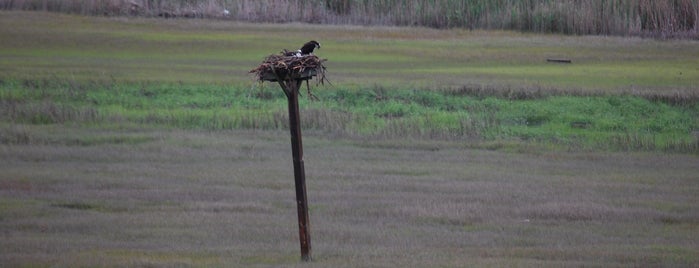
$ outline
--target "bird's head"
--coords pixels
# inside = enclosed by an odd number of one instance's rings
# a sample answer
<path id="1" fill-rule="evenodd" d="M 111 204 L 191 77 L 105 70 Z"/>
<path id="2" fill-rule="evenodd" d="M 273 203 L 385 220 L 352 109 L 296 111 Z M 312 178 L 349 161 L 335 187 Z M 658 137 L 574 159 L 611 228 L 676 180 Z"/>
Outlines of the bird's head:
<path id="1" fill-rule="evenodd" d="M 319 49 L 321 47 L 319 43 L 317 41 L 313 40 L 312 40 L 307 43 L 312 44 L 316 47 L 315 48 Z"/>

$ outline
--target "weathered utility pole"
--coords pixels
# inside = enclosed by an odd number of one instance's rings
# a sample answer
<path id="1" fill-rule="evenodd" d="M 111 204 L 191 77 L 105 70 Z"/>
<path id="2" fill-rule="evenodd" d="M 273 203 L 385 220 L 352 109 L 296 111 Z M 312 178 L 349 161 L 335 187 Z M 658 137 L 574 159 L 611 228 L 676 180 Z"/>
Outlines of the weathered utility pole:
<path id="1" fill-rule="evenodd" d="M 299 89 L 303 80 L 309 79 L 313 76 L 309 76 L 293 80 L 282 81 L 278 81 L 287 96 L 289 116 L 289 125 L 291 140 L 292 153 L 294 173 L 296 196 L 300 243 L 302 261 L 311 261 L 311 243 L 310 234 L 307 196 L 305 180 L 305 173 L 303 155 L 302 139 L 300 123 L 300 116 L 298 103 Z"/>
<path id="2" fill-rule="evenodd" d="M 255 73 L 260 81 L 264 81 L 277 82 L 285 94 L 288 102 L 289 121 L 295 184 L 301 256 L 302 261 L 311 261 L 311 249 L 310 228 L 303 156 L 302 137 L 301 132 L 299 106 L 299 92 L 302 82 L 318 76 L 321 83 L 325 77 L 324 74 L 325 67 L 321 63 L 325 61 L 313 55 L 298 57 L 300 56 L 287 56 L 282 53 L 282 55 L 269 55 L 260 66 L 250 71 L 250 73 Z M 312 96 L 309 87 L 309 97 Z"/>

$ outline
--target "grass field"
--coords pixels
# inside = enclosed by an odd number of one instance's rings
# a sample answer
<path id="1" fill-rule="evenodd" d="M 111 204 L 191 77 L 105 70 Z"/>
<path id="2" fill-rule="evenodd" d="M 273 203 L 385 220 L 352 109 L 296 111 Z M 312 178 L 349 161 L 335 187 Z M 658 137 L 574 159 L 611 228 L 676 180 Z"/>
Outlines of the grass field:
<path id="1" fill-rule="evenodd" d="M 664 41 L 613 37 L 540 35 L 500 32 L 340 26 L 252 24 L 205 20 L 169 20 L 84 17 L 46 13 L 0 11 L 0 266 L 21 267 L 279 267 L 300 266 L 323 267 L 545 267 L 578 266 L 627 267 L 699 267 L 699 179 L 699 94 L 699 48 L 696 41 Z M 319 101 L 309 101 L 304 90 L 301 104 L 314 262 L 299 263 L 292 167 L 284 96 L 274 84 L 259 85 L 247 73 L 267 55 L 302 43 L 315 38 L 324 46 L 316 53 L 326 59 L 331 86 L 313 86 Z M 572 65 L 545 63 L 548 57 L 571 58 Z"/>
<path id="2" fill-rule="evenodd" d="M 132 81 L 163 81 L 193 83 L 201 82 L 234 85 L 249 85 L 252 78 L 245 73 L 259 64 L 265 56 L 285 48 L 294 49 L 310 39 L 318 39 L 324 47 L 316 53 L 321 57 L 331 59 L 327 63 L 331 81 L 344 87 L 379 84 L 385 86 L 409 86 L 433 88 L 458 87 L 468 84 L 483 85 L 494 84 L 516 88 L 561 88 L 619 90 L 691 90 L 699 79 L 699 49 L 695 41 L 659 41 L 647 39 L 586 36 L 533 35 L 510 32 L 494 32 L 416 28 L 337 26 L 295 24 L 275 25 L 203 20 L 170 20 L 79 17 L 49 13 L 2 12 L 0 34 L 3 60 L 0 64 L 3 77 L 50 78 L 55 76 L 78 79 Z M 574 62 L 570 65 L 547 64 L 546 58 L 569 58 Z"/>
<path id="3" fill-rule="evenodd" d="M 0 261 L 7 266 L 52 267 L 138 266 L 253 267 L 282 266 L 341 267 L 449 266 L 472 267 L 648 266 L 659 267 L 693 267 L 699 264 L 697 238 L 699 231 L 699 186 L 696 156 L 637 153 L 579 153 L 549 152 L 530 154 L 468 149 L 458 142 L 417 142 L 410 145 L 387 142 L 358 142 L 307 135 L 304 141 L 314 263 L 300 264 L 288 133 L 272 131 L 199 131 L 144 129 L 98 129 L 56 125 L 19 127 L 34 136 L 32 143 L 0 146 L 0 226 L 2 230 Z"/>
<path id="4" fill-rule="evenodd" d="M 486 92 L 466 88 L 444 91 L 405 89 L 378 88 L 318 90 L 315 94 L 321 101 L 302 100 L 302 128 L 320 135 L 358 139 L 416 139 L 454 141 L 462 141 L 473 148 L 484 148 L 527 151 L 539 146 L 543 150 L 664 151 L 699 154 L 699 125 L 697 105 L 691 98 L 685 99 L 692 104 L 669 104 L 633 96 L 584 93 L 586 96 L 568 96 L 565 92 L 549 93 L 540 91 Z M 168 83 L 115 84 L 62 81 L 29 81 L 0 84 L 0 95 L 3 101 L 0 119 L 17 124 L 84 124 L 98 127 L 129 126 L 141 126 L 188 129 L 221 130 L 249 129 L 282 131 L 287 128 L 286 99 L 279 89 L 272 88 L 234 89 L 228 86 L 214 85 L 184 85 Z M 23 139 L 24 134 L 10 131 L 2 138 L 8 143 Z"/>
<path id="5" fill-rule="evenodd" d="M 451 31 L 416 28 L 371 28 L 330 26 L 245 24 L 203 20 L 166 20 L 80 17 L 47 13 L 5 12 L 2 17 L 0 67 L 6 120 L 37 123 L 122 121 L 190 128 L 219 129 L 278 129 L 285 126 L 283 95 L 273 84 L 258 85 L 247 73 L 267 55 L 313 38 L 324 41 L 318 55 L 328 58 L 329 79 L 333 84 L 316 90 L 321 102 L 303 104 L 307 127 L 340 136 L 407 137 L 447 139 L 463 138 L 490 143 L 544 142 L 547 146 L 582 149 L 698 151 L 699 107 L 696 86 L 699 76 L 696 41 L 661 41 L 627 38 L 542 36 L 503 32 L 481 32 Z M 565 65 L 546 63 L 548 57 L 572 58 L 573 64 Z"/>

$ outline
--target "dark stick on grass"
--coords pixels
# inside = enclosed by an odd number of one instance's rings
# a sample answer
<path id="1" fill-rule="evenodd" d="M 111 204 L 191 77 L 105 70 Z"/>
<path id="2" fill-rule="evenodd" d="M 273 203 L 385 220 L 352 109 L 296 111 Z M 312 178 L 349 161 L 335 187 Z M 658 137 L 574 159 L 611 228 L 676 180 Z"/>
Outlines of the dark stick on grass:
<path id="1" fill-rule="evenodd" d="M 546 59 L 547 62 L 558 63 L 572 63 L 572 60 L 568 59 L 556 58 L 550 58 Z"/>
<path id="2" fill-rule="evenodd" d="M 259 80 L 264 81 L 278 82 L 283 91 L 287 97 L 288 102 L 289 120 L 295 183 L 298 219 L 301 254 L 302 261 L 311 261 L 311 246 L 307 196 L 305 181 L 305 172 L 303 158 L 302 137 L 301 133 L 299 109 L 298 104 L 299 90 L 303 81 L 306 80 L 309 98 L 313 98 L 308 80 L 316 76 L 321 84 L 325 79 L 325 68 L 322 64 L 324 61 L 313 55 L 299 57 L 295 56 L 285 56 L 283 51 L 280 55 L 269 55 L 262 64 L 249 72 L 255 74 Z"/>

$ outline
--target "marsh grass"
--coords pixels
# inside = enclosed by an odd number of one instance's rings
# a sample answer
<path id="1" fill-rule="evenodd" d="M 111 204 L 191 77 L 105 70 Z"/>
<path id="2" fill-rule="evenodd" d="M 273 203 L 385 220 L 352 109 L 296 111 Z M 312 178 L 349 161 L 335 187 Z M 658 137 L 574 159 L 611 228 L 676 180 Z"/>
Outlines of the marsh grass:
<path id="1" fill-rule="evenodd" d="M 34 136 L 45 135 L 47 142 L 0 145 L 0 225 L 3 231 L 0 243 L 0 260 L 5 265 L 114 267 L 119 266 L 278 266 L 328 267 L 385 266 L 527 266 L 550 267 L 565 265 L 602 266 L 697 266 L 695 238 L 699 221 L 695 157 L 688 155 L 580 152 L 513 153 L 470 149 L 461 142 L 416 142 L 394 139 L 390 141 L 333 139 L 307 132 L 304 137 L 314 262 L 300 263 L 288 133 L 281 131 L 211 131 L 134 128 L 112 129 L 54 125 L 15 125 Z M 134 144 L 114 142 L 81 145 L 100 136 L 149 137 L 147 141 Z M 76 139 L 86 142 L 64 142 Z"/>
<path id="2" fill-rule="evenodd" d="M 699 219 L 696 152 L 698 136 L 695 59 L 697 46 L 692 42 L 590 37 L 533 36 L 503 32 L 442 31 L 418 28 L 371 28 L 298 25 L 251 25 L 221 21 L 100 18 L 40 13 L 2 12 L 0 19 L 0 181 L 0 264 L 12 267 L 181 267 L 301 266 L 305 267 L 560 266 L 636 266 L 699 267 L 696 241 Z M 275 85 L 252 86 L 243 73 L 259 63 L 260 57 L 287 47 L 288 37 L 311 29 L 337 49 L 327 55 L 343 65 L 328 66 L 338 77 L 335 87 L 316 91 L 320 101 L 301 100 L 305 158 L 315 262 L 300 263 L 285 98 Z M 579 57 L 581 66 L 531 80 L 521 78 L 562 68 L 527 63 L 570 52 Z M 424 58 L 440 58 L 439 64 L 426 64 Z M 420 79 L 440 82 L 419 87 Z"/>
<path id="3" fill-rule="evenodd" d="M 635 1 L 631 0 L 611 1 L 528 1 L 506 0 L 495 1 L 473 0 L 464 1 L 444 0 L 437 1 L 429 0 L 352 1 L 340 0 L 319 1 L 303 0 L 286 1 L 214 0 L 169 1 L 77 0 L 63 1 L 43 0 L 0 0 L 0 8 L 11 9 L 49 11 L 94 15 L 121 16 L 127 15 L 146 16 L 231 19 L 244 21 L 281 23 L 296 22 L 335 24 L 417 26 L 441 28 L 501 29 L 547 33 L 654 36 L 660 38 L 696 38 L 699 25 L 699 6 L 690 0 Z"/>
<path id="4" fill-rule="evenodd" d="M 0 62 L 0 80 L 16 79 L 32 81 L 80 81 L 84 85 L 95 81 L 114 82 L 158 82 L 229 85 L 237 87 L 254 87 L 253 77 L 246 73 L 268 55 L 284 49 L 293 49 L 311 39 L 318 39 L 324 46 L 316 55 L 327 59 L 328 77 L 332 84 L 346 88 L 381 86 L 389 88 L 459 88 L 471 85 L 518 90 L 522 88 L 581 91 L 678 92 L 682 95 L 694 91 L 699 72 L 696 68 L 699 49 L 695 42 L 686 40 L 660 41 L 636 38 L 585 36 L 537 35 L 501 31 L 441 30 L 411 27 L 364 27 L 297 24 L 256 24 L 211 20 L 162 20 L 142 18 L 120 18 L 86 17 L 51 13 L 2 11 L 0 34 L 0 55 L 4 60 Z M 565 57 L 574 60 L 570 65 L 550 64 L 545 61 L 550 57 Z"/>
<path id="5" fill-rule="evenodd" d="M 414 90 L 377 87 L 358 89 L 324 89 L 315 93 L 320 102 L 302 98 L 301 105 L 302 129 L 332 136 L 359 139 L 373 138 L 377 139 L 456 140 L 466 141 L 479 148 L 493 142 L 531 143 L 571 150 L 595 150 L 666 151 L 696 153 L 698 145 L 697 100 L 693 94 L 675 95 L 671 98 L 657 97 L 665 93 L 611 94 L 602 92 L 546 90 L 490 90 L 482 87 L 439 90 Z M 229 130 L 240 129 L 263 130 L 278 130 L 289 129 L 284 95 L 272 85 L 264 90 L 272 93 L 261 95 L 248 90 L 217 85 L 195 85 L 152 83 L 127 84 L 59 82 L 17 82 L 7 81 L 0 87 L 1 117 L 4 122 L 41 125 L 61 124 L 100 125 L 124 124 L 184 129 Z M 36 139 L 17 128 L 7 127 L 2 136 L 3 143 L 24 143 Z M 122 142 L 136 142 L 131 139 Z"/>

